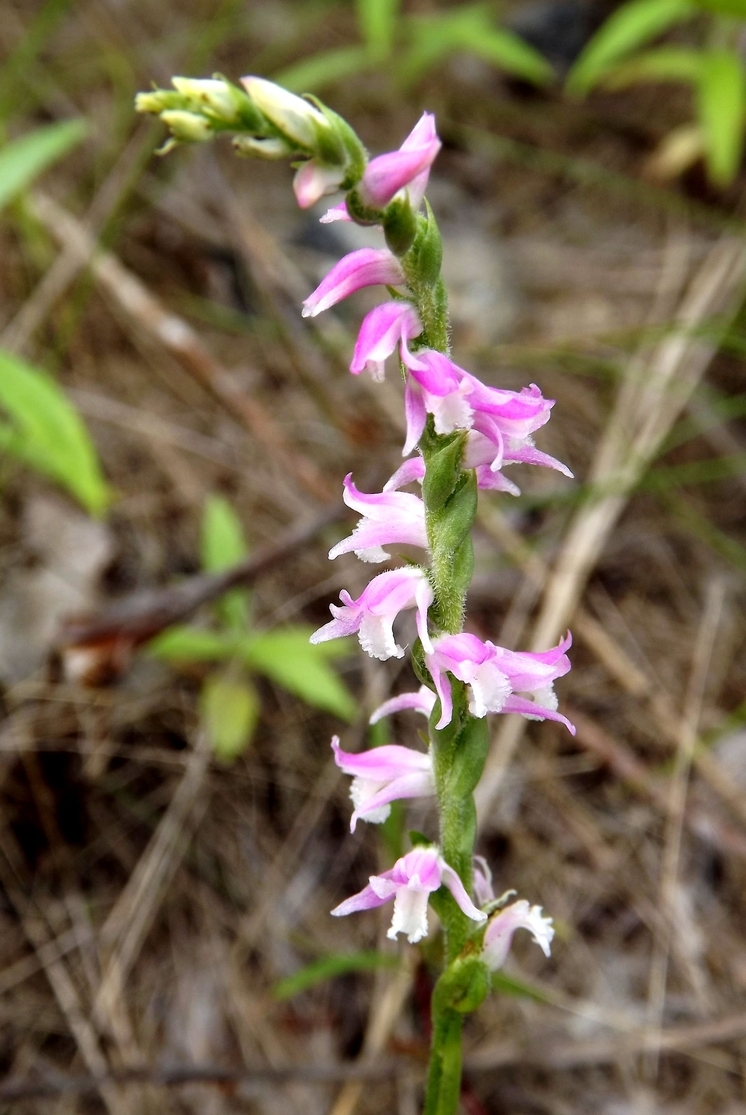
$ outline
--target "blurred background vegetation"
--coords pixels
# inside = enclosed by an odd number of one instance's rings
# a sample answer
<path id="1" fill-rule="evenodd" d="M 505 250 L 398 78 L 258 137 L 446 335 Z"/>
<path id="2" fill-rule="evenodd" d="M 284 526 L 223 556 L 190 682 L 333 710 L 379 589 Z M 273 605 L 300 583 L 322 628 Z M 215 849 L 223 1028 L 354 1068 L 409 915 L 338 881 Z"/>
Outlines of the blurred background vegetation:
<path id="1" fill-rule="evenodd" d="M 416 1113 L 428 1039 L 427 1007 L 437 928 L 420 953 L 389 943 L 375 914 L 332 922 L 327 911 L 398 854 L 408 827 L 433 832 L 426 802 L 349 836 L 348 788 L 331 761 L 330 736 L 342 730 L 345 749 L 418 739 L 408 717 L 367 729 L 368 713 L 390 694 L 413 685 L 399 663 L 371 663 L 353 646 L 307 645 L 342 586 L 357 595 L 367 578 L 352 558 L 329 566 L 325 552 L 342 535 L 341 478 L 351 470 L 362 490 L 377 490 L 400 461 L 402 410 L 397 375 L 377 386 L 346 371 L 366 295 L 305 323 L 299 305 L 337 257 L 378 235 L 297 211 L 286 166 L 237 160 L 224 140 L 156 156 L 163 129 L 133 113 L 134 93 L 173 76 L 258 73 L 321 96 L 352 123 L 373 153 L 397 147 L 424 108 L 435 113 L 444 144 L 428 193 L 443 229 L 455 358 L 491 383 L 516 388 L 533 381 L 558 402 L 538 444 L 574 469 L 576 481 L 515 468 L 522 495 L 484 498 L 469 618 L 476 633 L 512 648 L 547 647 L 568 624 L 574 632 L 573 671 L 560 685 L 562 707 L 579 725 L 575 741 L 556 726 L 496 717 L 487 779 L 480 789 L 480 851 L 490 859 L 499 891 L 513 886 L 557 920 L 552 961 L 518 946 L 491 1002 L 469 1025 L 463 1109 L 468 1115 L 730 1113 L 744 1110 L 746 778 L 744 619 L 746 451 L 746 245 L 743 234 L 746 19 L 745 0 L 521 0 L 503 5 L 422 0 L 83 0 L 4 0 L 0 14 L 0 738 L 0 1102 L 21 1112 Z"/>

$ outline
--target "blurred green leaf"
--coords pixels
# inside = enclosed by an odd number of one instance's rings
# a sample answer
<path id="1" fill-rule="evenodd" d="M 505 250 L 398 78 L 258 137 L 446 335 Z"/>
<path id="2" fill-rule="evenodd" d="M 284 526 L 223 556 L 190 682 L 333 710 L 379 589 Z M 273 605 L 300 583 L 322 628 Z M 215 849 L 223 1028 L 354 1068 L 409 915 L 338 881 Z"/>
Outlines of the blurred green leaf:
<path id="1" fill-rule="evenodd" d="M 211 495 L 206 500 L 203 514 L 201 538 L 201 556 L 203 568 L 208 571 L 220 571 L 238 563 L 247 555 L 247 547 L 240 521 L 228 501 L 221 496 Z"/>
<path id="2" fill-rule="evenodd" d="M 415 16 L 407 22 L 412 45 L 399 65 L 399 76 L 406 82 L 416 81 L 445 57 L 458 50 L 467 50 L 511 73 L 542 85 L 551 78 L 553 71 L 546 59 L 516 35 L 494 24 L 487 4 L 477 4 L 430 16 Z"/>
<path id="3" fill-rule="evenodd" d="M 383 967 L 397 967 L 401 963 L 398 956 L 370 950 L 350 953 L 332 954 L 310 964 L 277 983 L 273 989 L 273 997 L 278 1000 L 285 1000 L 291 998 L 323 981 L 352 972 L 373 970 Z"/>
<path id="4" fill-rule="evenodd" d="M 46 169 L 60 159 L 86 136 L 89 128 L 84 120 L 71 120 L 39 128 L 25 136 L 11 141 L 0 148 L 0 209 L 27 187 Z"/>
<path id="5" fill-rule="evenodd" d="M 645 52 L 610 70 L 601 80 L 605 88 L 617 89 L 641 81 L 680 81 L 694 84 L 698 82 L 702 70 L 703 56 L 701 52 L 690 48 L 664 47 Z"/>
<path id="6" fill-rule="evenodd" d="M 331 645 L 326 643 L 316 646 L 307 642 L 313 629 L 304 625 L 284 628 L 252 636 L 242 641 L 240 655 L 245 664 L 268 677 L 273 681 L 313 706 L 332 713 L 347 721 L 353 721 L 357 712 L 356 702 L 326 660 L 331 657 L 337 657 L 348 652 L 347 645 Z"/>
<path id="7" fill-rule="evenodd" d="M 211 495 L 206 500 L 202 519 L 201 542 L 202 565 L 206 571 L 220 571 L 238 564 L 246 556 L 248 551 L 240 521 L 228 501 L 221 496 Z M 249 592 L 239 588 L 227 592 L 215 605 L 217 613 L 227 625 L 235 630 L 246 630 L 249 622 Z"/>
<path id="8" fill-rule="evenodd" d="M 705 11 L 746 20 L 746 0 L 695 0 L 696 5 Z"/>
<path id="9" fill-rule="evenodd" d="M 149 652 L 159 658 L 175 662 L 212 662 L 223 661 L 234 656 L 238 644 L 235 635 L 183 625 L 173 625 L 148 643 Z"/>
<path id="10" fill-rule="evenodd" d="M 538 85 L 544 85 L 552 79 L 554 72 L 550 62 L 521 38 L 505 28 L 489 26 L 475 27 L 466 23 L 459 35 L 459 48 L 468 50 L 476 56 L 515 76 Z"/>
<path id="11" fill-rule="evenodd" d="M 706 159 L 709 176 L 715 185 L 726 186 L 734 179 L 739 169 L 743 148 L 743 135 L 746 118 L 746 74 L 742 60 L 736 52 L 724 51 L 709 51 L 703 55 L 698 84 L 697 113 L 705 137 Z"/>
<path id="12" fill-rule="evenodd" d="M 399 11 L 399 0 L 356 0 L 357 15 L 362 37 L 370 57 L 378 61 L 388 58 L 392 51 Z"/>
<path id="13" fill-rule="evenodd" d="M 80 417 L 63 392 L 47 373 L 26 363 L 10 353 L 0 350 L 0 405 L 11 421 L 0 429 L 0 444 L 4 450 L 66 488 L 92 515 L 100 515 L 109 503 L 111 493 L 102 474 L 95 449 Z"/>
<path id="14" fill-rule="evenodd" d="M 228 763 L 237 757 L 248 747 L 259 719 L 260 705 L 258 694 L 248 680 L 234 677 L 229 671 L 208 677 L 203 685 L 200 697 L 200 710 L 210 742 L 217 756 Z"/>
<path id="15" fill-rule="evenodd" d="M 273 75 L 272 80 L 296 93 L 315 92 L 325 87 L 359 72 L 370 65 L 371 59 L 365 47 L 357 47 L 341 48 L 320 53 L 303 60 Z"/>
<path id="16" fill-rule="evenodd" d="M 566 88 L 570 94 L 585 95 L 614 66 L 635 50 L 681 21 L 696 15 L 698 10 L 692 0 L 632 0 L 615 11 L 606 21 L 584 49 L 568 74 Z"/>

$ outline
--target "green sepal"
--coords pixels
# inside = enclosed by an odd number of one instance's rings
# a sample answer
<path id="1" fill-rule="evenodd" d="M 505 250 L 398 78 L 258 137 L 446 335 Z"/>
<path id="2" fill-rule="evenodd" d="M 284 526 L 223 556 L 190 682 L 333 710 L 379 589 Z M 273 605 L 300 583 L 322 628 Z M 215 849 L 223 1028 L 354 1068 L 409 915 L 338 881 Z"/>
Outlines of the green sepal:
<path id="1" fill-rule="evenodd" d="M 357 134 L 345 120 L 312 94 L 306 94 L 306 99 L 313 103 L 325 117 L 331 128 L 331 143 L 329 134 L 314 153 L 320 160 L 334 164 L 343 164 L 346 169 L 346 175 L 340 186 L 344 190 L 350 190 L 361 178 L 367 162 L 367 153 Z"/>
<path id="2" fill-rule="evenodd" d="M 409 830 L 408 835 L 413 848 L 418 847 L 430 847 L 433 845 L 433 841 L 428 837 L 417 830 Z"/>
<path id="3" fill-rule="evenodd" d="M 417 232 L 418 218 L 409 201 L 407 195 L 400 197 L 395 197 L 384 210 L 383 225 L 386 243 L 391 252 L 398 257 L 403 257 L 413 245 Z"/>
<path id="4" fill-rule="evenodd" d="M 442 238 L 430 205 L 425 198 L 426 214 L 417 216 L 417 231 L 412 245 L 404 261 L 404 269 L 411 286 L 415 289 L 425 286 L 433 287 L 439 282 L 442 259 Z"/>
<path id="5" fill-rule="evenodd" d="M 471 1013 L 477 1009 L 486 998 L 491 989 L 491 972 L 477 954 L 472 954 L 465 956 L 459 956 L 449 965 L 438 980 L 434 992 L 438 1007 L 442 1009 L 451 1009 L 463 1014 Z"/>
<path id="6" fill-rule="evenodd" d="M 345 201 L 348 214 L 354 222 L 363 226 L 372 226 L 381 224 L 384 215 L 382 210 L 364 204 L 356 185 L 347 194 Z"/>
<path id="7" fill-rule="evenodd" d="M 455 491 L 461 472 L 461 462 L 467 435 L 465 430 L 444 438 L 437 438 L 440 445 L 434 452 L 427 453 L 427 467 L 422 489 L 425 504 L 429 511 L 438 511 Z"/>

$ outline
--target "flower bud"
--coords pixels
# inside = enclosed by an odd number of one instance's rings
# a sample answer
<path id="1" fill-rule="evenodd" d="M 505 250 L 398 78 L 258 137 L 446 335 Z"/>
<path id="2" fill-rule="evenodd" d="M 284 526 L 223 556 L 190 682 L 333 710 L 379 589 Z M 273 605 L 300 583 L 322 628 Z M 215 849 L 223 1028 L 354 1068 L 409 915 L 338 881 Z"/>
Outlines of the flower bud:
<path id="1" fill-rule="evenodd" d="M 187 99 L 191 110 L 207 116 L 226 128 L 243 126 L 255 130 L 262 130 L 262 121 L 255 107 L 248 96 L 241 90 L 224 79 L 195 79 L 176 76 L 171 79 L 175 89 Z"/>
<path id="2" fill-rule="evenodd" d="M 149 92 L 139 92 L 135 98 L 135 108 L 137 112 L 159 115 L 165 110 L 185 109 L 185 98 L 180 93 L 169 90 L 156 89 Z"/>
<path id="3" fill-rule="evenodd" d="M 282 137 L 274 137 L 260 138 L 244 135 L 238 135 L 233 138 L 233 146 L 237 153 L 249 157 L 257 157 L 267 160 L 278 160 L 289 156 L 295 153 L 295 149 Z"/>
<path id="4" fill-rule="evenodd" d="M 214 132 L 209 121 L 203 115 L 181 110 L 169 110 L 161 113 L 161 119 L 170 129 L 175 139 L 181 142 L 206 142 L 213 138 Z"/>
<path id="5" fill-rule="evenodd" d="M 308 101 L 289 92 L 280 86 L 263 78 L 248 76 L 240 80 L 255 105 L 270 121 L 282 133 L 299 147 L 308 151 L 315 152 L 323 135 L 332 131 L 324 115 Z"/>

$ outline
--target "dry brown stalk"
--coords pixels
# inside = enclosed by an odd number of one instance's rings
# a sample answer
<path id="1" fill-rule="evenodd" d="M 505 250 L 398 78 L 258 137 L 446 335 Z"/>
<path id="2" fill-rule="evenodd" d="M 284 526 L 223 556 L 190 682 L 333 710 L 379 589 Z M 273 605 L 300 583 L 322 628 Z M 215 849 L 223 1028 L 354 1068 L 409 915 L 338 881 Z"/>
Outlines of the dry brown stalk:
<path id="1" fill-rule="evenodd" d="M 694 275 L 676 311 L 673 331 L 651 348 L 646 346 L 631 360 L 588 478 L 594 494 L 576 512 L 565 534 L 556 561 L 545 586 L 542 606 L 532 631 L 531 647 L 537 651 L 554 643 L 575 614 L 588 579 L 634 489 L 704 375 L 718 347 L 718 340 L 739 307 L 746 274 L 746 245 L 728 234 L 716 242 Z M 500 789 L 505 771 L 525 730 L 525 720 L 510 717 L 502 725 L 480 784 L 479 803 L 483 812 L 487 812 Z M 705 322 L 716 317 L 719 323 L 716 337 L 705 339 L 695 333 Z"/>
<path id="2" fill-rule="evenodd" d="M 670 947 L 676 932 L 676 910 L 680 853 L 690 773 L 710 663 L 725 601 L 725 582 L 719 578 L 708 586 L 701 622 L 695 643 L 691 670 L 679 730 L 679 742 L 669 786 L 667 816 L 661 869 L 660 898 L 663 932 L 655 935 L 649 975 L 647 1014 L 650 1041 L 647 1050 L 646 1067 L 648 1075 L 653 1079 L 657 1076 L 659 1059 L 659 1040 L 665 1004 L 667 975 Z"/>

